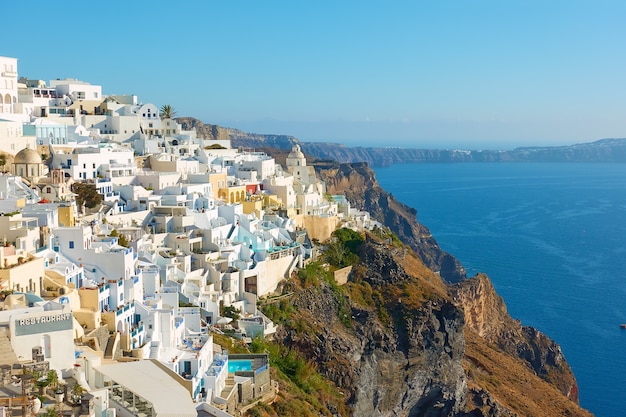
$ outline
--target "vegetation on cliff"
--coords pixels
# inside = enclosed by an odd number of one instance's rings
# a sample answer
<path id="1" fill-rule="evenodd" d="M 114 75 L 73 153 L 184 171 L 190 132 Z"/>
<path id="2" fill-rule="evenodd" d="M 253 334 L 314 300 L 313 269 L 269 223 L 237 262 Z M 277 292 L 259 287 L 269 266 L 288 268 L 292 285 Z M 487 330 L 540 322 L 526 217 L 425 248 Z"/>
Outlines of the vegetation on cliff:
<path id="1" fill-rule="evenodd" d="M 535 329 L 523 326 L 509 316 L 503 303 L 486 276 L 480 275 L 468 279 L 462 266 L 453 256 L 442 251 L 428 230 L 418 222 L 415 210 L 400 203 L 378 185 L 372 170 L 364 163 L 342 164 L 329 161 L 317 161 L 313 164 L 331 194 L 344 194 L 354 207 L 367 211 L 386 227 L 364 234 L 339 229 L 328 242 L 323 242 L 324 255 L 284 282 L 276 295 L 260 302 L 261 309 L 279 326 L 273 341 L 255 340 L 250 346 L 226 340 L 220 341 L 231 350 L 269 351 L 273 375 L 280 385 L 280 393 L 272 404 L 257 404 L 246 412 L 254 416 L 442 416 L 470 417 L 492 416 L 590 416 L 578 404 L 576 381 L 557 344 Z M 243 141 L 236 146 L 254 147 L 268 152 L 281 164 L 286 152 L 265 147 L 261 138 L 252 143 Z M 340 287 L 334 280 L 334 270 L 352 265 L 349 281 Z M 270 142 L 290 142 L 296 138 L 276 137 Z"/>
<path id="2" fill-rule="evenodd" d="M 526 333 L 518 322 L 510 318 L 486 276 L 477 276 L 452 286 L 446 283 L 388 230 L 384 229 L 365 234 L 340 229 L 325 245 L 331 250 L 286 281 L 280 291 L 281 295 L 266 299 L 261 309 L 280 327 L 273 341 L 254 340 L 249 349 L 256 352 L 269 352 L 274 377 L 280 384 L 280 393 L 272 404 L 258 404 L 248 411 L 248 415 L 259 416 L 299 415 L 306 416 L 394 416 L 399 415 L 422 416 L 588 416 L 571 395 L 575 390 L 575 381 L 557 345 L 542 335 Z M 333 274 L 348 258 L 352 261 L 353 270 L 349 282 L 341 287 L 335 283 Z"/>

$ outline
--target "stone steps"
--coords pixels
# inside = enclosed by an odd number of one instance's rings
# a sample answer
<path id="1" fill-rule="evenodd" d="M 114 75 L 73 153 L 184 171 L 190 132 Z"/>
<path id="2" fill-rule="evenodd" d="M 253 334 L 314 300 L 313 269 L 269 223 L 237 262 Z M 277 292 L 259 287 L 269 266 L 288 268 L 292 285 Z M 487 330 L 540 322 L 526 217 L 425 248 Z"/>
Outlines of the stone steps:
<path id="1" fill-rule="evenodd" d="M 9 330 L 7 326 L 0 326 L 0 365 L 6 364 L 11 365 L 19 362 L 18 358 L 13 349 L 11 343 L 9 339 Z"/>

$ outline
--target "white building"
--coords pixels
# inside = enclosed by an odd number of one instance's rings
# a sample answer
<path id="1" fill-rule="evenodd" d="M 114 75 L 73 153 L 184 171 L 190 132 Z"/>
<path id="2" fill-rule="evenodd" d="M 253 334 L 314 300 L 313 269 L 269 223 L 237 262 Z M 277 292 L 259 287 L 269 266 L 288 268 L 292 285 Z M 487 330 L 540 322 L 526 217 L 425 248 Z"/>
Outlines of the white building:
<path id="1" fill-rule="evenodd" d="M 16 113 L 16 105 L 18 101 L 17 62 L 17 58 L 15 58 L 0 56 L 0 114 L 1 118 L 6 118 L 8 114 L 12 114 Z"/>
<path id="2" fill-rule="evenodd" d="M 61 97 L 68 96 L 74 101 L 81 100 L 102 100 L 102 86 L 96 85 L 91 85 L 90 83 L 71 78 L 64 79 L 56 79 L 50 81 L 50 87 L 55 89 L 57 96 Z"/>
<path id="3" fill-rule="evenodd" d="M 2 119 L 5 115 L 0 114 L 0 151 L 14 155 L 20 150 L 26 147 L 34 149 L 36 141 L 34 129 L 29 129 L 29 126 L 24 126 L 23 121 L 6 120 Z M 0 168 L 6 170 L 7 166 Z"/>
<path id="4" fill-rule="evenodd" d="M 69 176 L 75 180 L 94 180 L 99 176 L 114 179 L 122 177 L 127 177 L 135 175 L 136 169 L 133 152 L 129 150 L 108 146 L 102 146 L 98 147 L 77 148 L 71 153 L 65 153 L 59 150 L 52 153 L 52 168 L 57 169 L 63 169 Z"/>
<path id="5" fill-rule="evenodd" d="M 51 369 L 60 370 L 63 376 L 68 376 L 72 371 L 75 356 L 74 339 L 74 319 L 69 306 L 53 303 L 49 303 L 42 307 L 37 307 L 19 310 L 8 310 L 1 316 L 9 318 L 0 321 L 8 320 L 11 345 L 18 359 L 25 360 L 30 360 L 35 350 L 41 361 L 48 361 Z"/>
<path id="6" fill-rule="evenodd" d="M 134 415 L 144 415 L 148 417 L 197 417 L 198 414 L 189 391 L 169 373 L 152 361 L 148 360 L 127 362 L 99 366 L 95 371 L 94 381 L 88 381 L 96 388 L 105 388 L 110 392 L 111 406 L 128 409 Z"/>
<path id="7" fill-rule="evenodd" d="M 19 79 L 18 90 L 18 110 L 25 115 L 32 117 L 65 116 L 68 110 L 68 107 L 72 102 L 70 98 L 62 96 L 58 97 L 55 87 L 47 87 L 45 81 L 27 79 L 23 77 Z"/>
<path id="8" fill-rule="evenodd" d="M 136 265 L 137 261 L 136 254 L 132 248 L 127 248 L 117 245 L 117 237 L 104 237 L 94 236 L 90 227 L 86 226 L 78 226 L 74 227 L 61 227 L 53 229 L 54 239 L 54 249 L 59 251 L 73 262 L 82 264 L 85 269 L 85 275 L 97 283 L 105 281 L 123 279 L 132 281 L 137 274 Z"/>

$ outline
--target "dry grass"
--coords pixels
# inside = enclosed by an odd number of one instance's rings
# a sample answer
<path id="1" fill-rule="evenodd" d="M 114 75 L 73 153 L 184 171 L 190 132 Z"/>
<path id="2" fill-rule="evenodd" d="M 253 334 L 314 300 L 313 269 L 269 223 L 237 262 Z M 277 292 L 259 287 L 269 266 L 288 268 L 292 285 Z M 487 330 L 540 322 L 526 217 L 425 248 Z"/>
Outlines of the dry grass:
<path id="1" fill-rule="evenodd" d="M 537 376 L 519 360 L 513 358 L 494 347 L 489 345 L 473 331 L 465 329 L 466 349 L 464 366 L 468 379 L 469 388 L 480 387 L 490 392 L 496 400 L 504 406 L 514 411 L 520 416 L 534 417 L 579 416 L 591 417 L 593 415 L 567 398 L 555 387 Z"/>

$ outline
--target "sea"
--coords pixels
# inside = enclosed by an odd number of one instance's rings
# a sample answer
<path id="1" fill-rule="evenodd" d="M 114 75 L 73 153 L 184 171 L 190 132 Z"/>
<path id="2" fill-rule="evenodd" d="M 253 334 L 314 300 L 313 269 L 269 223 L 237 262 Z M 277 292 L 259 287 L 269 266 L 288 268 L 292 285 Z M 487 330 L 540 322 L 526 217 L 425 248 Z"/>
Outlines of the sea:
<path id="1" fill-rule="evenodd" d="M 374 168 L 380 185 L 402 202 L 416 209 L 418 221 L 428 227 L 442 248 L 460 260 L 470 277 L 481 271 L 490 277 L 497 291 L 503 298 L 512 317 L 545 333 L 559 344 L 578 381 L 580 405 L 600 417 L 622 416 L 626 409 L 626 330 L 619 327 L 626 322 L 626 164 L 602 163 L 417 163 Z"/>

